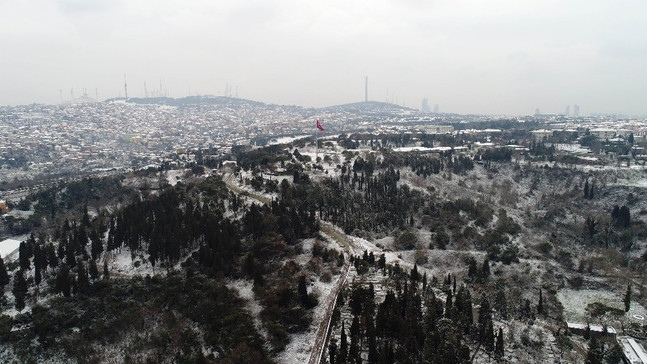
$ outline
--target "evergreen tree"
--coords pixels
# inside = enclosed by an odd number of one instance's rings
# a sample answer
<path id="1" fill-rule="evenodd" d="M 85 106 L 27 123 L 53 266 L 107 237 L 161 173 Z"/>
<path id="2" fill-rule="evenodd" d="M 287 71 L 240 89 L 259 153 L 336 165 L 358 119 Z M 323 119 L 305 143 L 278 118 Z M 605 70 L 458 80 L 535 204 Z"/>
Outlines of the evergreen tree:
<path id="1" fill-rule="evenodd" d="M 366 335 L 368 342 L 368 363 L 377 363 L 378 359 L 377 341 L 376 332 L 374 321 L 372 315 L 368 315 L 365 319 L 366 331 Z"/>
<path id="2" fill-rule="evenodd" d="M 426 272 L 424 272 L 422 280 L 422 290 L 423 292 L 426 291 L 428 280 L 427 281 L 427 276 Z"/>
<path id="3" fill-rule="evenodd" d="M 91 256 L 93 260 L 95 260 L 99 258 L 103 251 L 103 242 L 98 232 L 94 229 L 93 228 L 90 234 L 91 246 Z M 156 245 L 152 241 L 151 244 Z"/>
<path id="4" fill-rule="evenodd" d="M 489 302 L 486 296 L 484 294 L 481 299 L 479 310 L 479 315 L 478 320 L 480 332 L 483 334 L 487 325 L 489 321 L 492 321 L 491 310 Z"/>
<path id="5" fill-rule="evenodd" d="M 24 241 L 20 243 L 19 248 L 19 260 L 20 270 L 21 270 L 25 271 L 30 269 L 30 256 L 27 242 L 25 241 Z"/>
<path id="6" fill-rule="evenodd" d="M 88 273 L 86 269 L 82 259 L 80 258 L 78 259 L 77 268 L 77 288 L 79 293 L 87 293 L 89 289 L 89 282 Z"/>
<path id="7" fill-rule="evenodd" d="M 71 293 L 71 282 L 68 265 L 66 263 L 62 263 L 59 269 L 56 279 L 56 288 L 57 292 L 61 292 L 65 297 L 69 297 Z"/>
<path id="8" fill-rule="evenodd" d="M 631 283 L 629 283 L 626 290 L 623 301 L 624 303 L 625 312 L 628 312 L 630 309 L 631 304 L 631 300 L 632 290 Z"/>
<path id="9" fill-rule="evenodd" d="M 501 317 L 501 318 L 506 319 L 508 318 L 508 312 L 507 301 L 504 288 L 503 287 L 499 287 L 495 296 L 494 301 L 494 306 L 497 312 Z"/>
<path id="10" fill-rule="evenodd" d="M 106 259 L 104 259 L 103 270 L 103 279 L 108 280 L 110 277 L 108 263 Z"/>
<path id="11" fill-rule="evenodd" d="M 543 299 L 542 290 L 540 287 L 539 296 L 539 300 L 537 308 L 537 311 L 539 315 L 543 314 L 544 309 L 543 306 Z"/>
<path id="12" fill-rule="evenodd" d="M 90 277 L 93 281 L 95 280 L 99 277 L 99 273 L 97 265 L 95 260 L 91 260 L 89 266 L 89 273 Z"/>
<path id="13" fill-rule="evenodd" d="M 2 258 L 0 256 L 0 293 L 4 294 L 4 287 L 8 284 L 9 284 L 10 280 L 6 267 Z"/>
<path id="14" fill-rule="evenodd" d="M 343 321 L 342 324 L 340 342 L 340 349 L 337 363 L 346 363 L 347 359 L 348 351 L 348 343 L 344 325 Z"/>
<path id="15" fill-rule="evenodd" d="M 588 178 L 585 182 L 584 189 L 584 197 L 585 199 L 589 199 L 589 185 Z"/>
<path id="16" fill-rule="evenodd" d="M 619 364 L 623 363 L 623 361 L 624 355 L 623 350 L 617 342 L 607 351 L 607 352 L 605 356 L 605 362 L 609 364 Z"/>
<path id="17" fill-rule="evenodd" d="M 58 257 L 56 254 L 56 250 L 53 245 L 54 244 L 50 243 L 47 246 L 47 253 L 46 253 L 48 265 L 52 268 L 56 268 L 58 265 Z"/>
<path id="18" fill-rule="evenodd" d="M 591 338 L 591 330 L 590 325 L 588 322 L 584 332 L 583 337 L 588 340 L 589 339 Z"/>
<path id="19" fill-rule="evenodd" d="M 307 302 L 307 292 L 306 279 L 304 275 L 300 275 L 298 281 L 298 287 L 297 292 L 299 299 L 300 299 L 302 304 L 305 305 Z"/>
<path id="20" fill-rule="evenodd" d="M 381 254 L 378 260 L 378 268 L 385 269 L 386 265 L 386 263 L 385 254 Z M 343 260 L 343 255 L 341 255 L 341 256 Z"/>
<path id="21" fill-rule="evenodd" d="M 490 270 L 489 259 L 486 257 L 482 265 L 481 272 L 481 278 L 486 279 L 488 279 L 490 275 Z"/>
<path id="22" fill-rule="evenodd" d="M 23 270 L 20 269 L 15 273 L 14 278 L 13 292 L 15 299 L 15 306 L 18 311 L 22 311 L 25 306 L 25 297 L 28 290 L 27 284 L 25 279 Z"/>
<path id="23" fill-rule="evenodd" d="M 504 355 L 504 341 L 503 330 L 500 326 L 498 333 L 495 348 L 495 356 L 498 358 L 502 358 Z"/>
<path id="24" fill-rule="evenodd" d="M 414 264 L 414 266 L 410 273 L 410 277 L 411 281 L 415 282 L 419 280 L 420 278 L 417 267 L 417 264 Z"/>
<path id="25" fill-rule="evenodd" d="M 494 351 L 495 347 L 495 341 L 493 325 L 492 321 L 491 320 L 487 323 L 486 327 L 485 334 L 483 341 L 486 351 L 490 352 L 490 353 Z"/>
<path id="26" fill-rule="evenodd" d="M 34 247 L 34 269 L 35 267 L 34 276 L 35 285 L 39 285 L 42 277 L 41 272 L 44 269 L 46 269 L 46 260 L 44 256 L 44 252 L 43 252 L 37 243 Z"/>
<path id="27" fill-rule="evenodd" d="M 477 276 L 478 274 L 478 269 L 476 260 L 472 257 L 470 256 L 468 259 L 468 277 L 473 278 Z"/>
<path id="28" fill-rule="evenodd" d="M 329 354 L 329 363 L 331 364 L 335 364 L 336 353 L 337 349 L 336 340 L 335 338 L 331 338 L 330 343 L 328 350 Z"/>
<path id="29" fill-rule="evenodd" d="M 593 335 L 589 342 L 589 346 L 585 360 L 585 364 L 602 364 L 604 357 L 604 350 L 603 343 L 599 342 Z"/>
<path id="30" fill-rule="evenodd" d="M 83 226 L 88 227 L 90 227 L 91 224 L 90 219 L 88 212 L 88 208 L 86 203 L 83 208 L 83 213 L 82 222 Z"/>

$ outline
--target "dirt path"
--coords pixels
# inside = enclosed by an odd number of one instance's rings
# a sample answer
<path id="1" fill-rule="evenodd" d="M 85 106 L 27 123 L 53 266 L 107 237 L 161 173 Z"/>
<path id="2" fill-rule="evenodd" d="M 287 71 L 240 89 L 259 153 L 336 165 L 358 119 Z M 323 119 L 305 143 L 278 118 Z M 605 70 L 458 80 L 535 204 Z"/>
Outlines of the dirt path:
<path id="1" fill-rule="evenodd" d="M 319 364 L 325 352 L 326 345 L 330 328 L 332 317 L 338 296 L 346 281 L 350 267 L 350 254 L 352 242 L 344 236 L 336 231 L 331 224 L 320 221 L 320 230 L 335 240 L 344 249 L 345 253 L 344 265 L 339 278 L 328 297 L 324 315 L 318 328 L 308 364 Z"/>

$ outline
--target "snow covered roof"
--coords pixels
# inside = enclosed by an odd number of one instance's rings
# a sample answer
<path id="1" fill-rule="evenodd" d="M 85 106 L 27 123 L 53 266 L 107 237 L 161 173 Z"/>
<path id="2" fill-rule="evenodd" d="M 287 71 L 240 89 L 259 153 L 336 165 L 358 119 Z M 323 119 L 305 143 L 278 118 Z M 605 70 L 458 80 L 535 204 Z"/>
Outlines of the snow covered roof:
<path id="1" fill-rule="evenodd" d="M 0 241 L 0 255 L 3 259 L 4 258 L 18 249 L 21 242 L 17 240 L 11 239 L 5 239 L 7 240 Z"/>
<path id="2" fill-rule="evenodd" d="M 585 330 L 588 324 L 584 323 L 567 322 L 567 325 L 569 329 L 581 330 Z M 601 332 L 599 333 L 605 332 L 603 326 L 601 325 L 593 324 L 589 324 L 590 330 L 593 332 Z M 617 332 L 613 327 L 609 326 L 607 326 L 607 328 L 606 332 L 613 335 L 617 334 Z"/>
<path id="3" fill-rule="evenodd" d="M 642 346 L 634 339 L 630 337 L 620 337 L 619 342 L 622 347 L 624 354 L 630 364 L 643 364 L 647 363 L 647 354 Z"/>

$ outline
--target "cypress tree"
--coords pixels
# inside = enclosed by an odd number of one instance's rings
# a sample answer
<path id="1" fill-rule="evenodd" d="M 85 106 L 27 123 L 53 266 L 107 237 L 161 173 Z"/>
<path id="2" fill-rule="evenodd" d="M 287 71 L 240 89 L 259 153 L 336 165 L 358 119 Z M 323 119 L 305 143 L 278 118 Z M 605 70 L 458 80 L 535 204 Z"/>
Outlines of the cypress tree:
<path id="1" fill-rule="evenodd" d="M 25 306 L 25 296 L 28 289 L 26 281 L 25 282 L 24 272 L 20 269 L 15 273 L 14 277 L 14 281 L 13 292 L 15 299 L 15 306 L 18 311 L 22 311 Z"/>
<path id="2" fill-rule="evenodd" d="M 103 243 L 101 237 L 100 237 L 98 232 L 94 229 L 93 228 L 90 234 L 91 246 L 91 255 L 92 259 L 97 260 L 95 259 L 99 258 L 103 251 Z"/>
<path id="3" fill-rule="evenodd" d="M 28 247 L 26 242 L 24 241 L 20 243 L 19 248 L 19 260 L 20 270 L 24 271 L 30 269 L 30 256 Z"/>
<path id="4" fill-rule="evenodd" d="M 484 280 L 485 279 L 489 278 L 490 274 L 490 272 L 489 259 L 486 257 L 482 265 L 481 272 L 481 276 Z"/>
<path id="5" fill-rule="evenodd" d="M 2 258 L 0 256 L 0 293 L 4 294 L 4 288 L 10 281 L 10 280 L 6 267 Z"/>
<path id="6" fill-rule="evenodd" d="M 56 268 L 58 265 L 58 257 L 56 253 L 56 249 L 55 249 L 53 244 L 51 242 L 47 247 L 47 253 L 46 253 L 48 265 L 52 268 Z"/>
<path id="7" fill-rule="evenodd" d="M 107 280 L 108 279 L 110 278 L 109 270 L 108 265 L 107 259 L 106 261 L 104 258 L 103 271 L 103 279 Z"/>
<path id="8" fill-rule="evenodd" d="M 315 300 L 310 298 L 307 292 L 306 279 L 307 278 L 303 275 L 302 274 L 299 278 L 297 291 L 298 297 L 301 302 L 302 306 L 309 309 L 314 307 L 316 305 L 316 301 Z"/>
<path id="9" fill-rule="evenodd" d="M 89 266 L 89 271 L 90 277 L 93 281 L 97 279 L 99 277 L 99 273 L 97 265 L 95 260 L 91 260 Z"/>
<path id="10" fill-rule="evenodd" d="M 619 363 L 623 363 L 623 359 L 624 355 L 623 350 L 618 343 L 616 343 L 607 351 L 606 356 L 606 362 L 609 363 L 617 364 Z"/>
<path id="11" fill-rule="evenodd" d="M 78 265 L 77 272 L 77 282 L 78 292 L 81 293 L 87 293 L 89 289 L 89 281 L 88 274 L 82 259 L 80 257 L 78 260 L 77 267 Z"/>
<path id="12" fill-rule="evenodd" d="M 492 321 L 491 311 L 489 302 L 487 298 L 483 295 L 481 299 L 481 303 L 479 309 L 479 315 L 478 322 L 481 335 L 485 334 L 486 325 L 487 327 L 488 322 Z"/>
<path id="13" fill-rule="evenodd" d="M 348 350 L 348 346 L 347 337 L 345 331 L 345 326 L 343 322 L 342 323 L 340 342 L 340 350 L 338 358 L 338 363 L 345 363 L 347 358 Z"/>
<path id="14" fill-rule="evenodd" d="M 508 318 L 508 312 L 507 301 L 504 289 L 505 288 L 501 287 L 497 290 L 497 292 L 494 299 L 494 305 L 496 309 L 496 311 L 500 314 L 501 318 L 506 319 Z"/>
<path id="15" fill-rule="evenodd" d="M 331 364 L 335 364 L 335 358 L 337 347 L 335 338 L 332 338 L 328 349 L 329 355 L 329 363 Z"/>
<path id="16" fill-rule="evenodd" d="M 56 279 L 56 290 L 62 293 L 65 297 L 69 297 L 71 292 L 71 284 L 68 265 L 66 263 L 62 263 L 59 269 Z"/>
<path id="17" fill-rule="evenodd" d="M 366 334 L 368 341 L 368 363 L 377 363 L 378 357 L 376 331 L 372 315 L 368 315 L 366 318 Z"/>
<path id="18" fill-rule="evenodd" d="M 543 299 L 542 290 L 540 287 L 539 296 L 539 300 L 538 304 L 537 309 L 538 314 L 543 314 Z"/>
<path id="19" fill-rule="evenodd" d="M 476 260 L 472 257 L 469 257 L 468 260 L 468 276 L 471 278 L 473 278 L 477 276 L 478 274 L 478 269 Z"/>
<path id="20" fill-rule="evenodd" d="M 631 301 L 632 289 L 631 284 L 630 282 L 627 286 L 627 287 L 623 301 L 624 303 L 625 312 L 628 312 L 630 309 Z"/>
<path id="21" fill-rule="evenodd" d="M 484 341 L 485 348 L 488 352 L 492 352 L 494 351 L 495 341 L 492 321 L 491 320 L 487 323 L 486 327 Z"/>
<path id="22" fill-rule="evenodd" d="M 585 364 L 602 364 L 604 357 L 604 349 L 603 344 L 598 341 L 593 335 L 589 342 L 589 346 L 585 360 Z"/>
<path id="23" fill-rule="evenodd" d="M 498 333 L 495 348 L 495 356 L 498 358 L 502 358 L 504 355 L 504 340 L 503 331 L 501 327 L 500 326 Z"/>
<path id="24" fill-rule="evenodd" d="M 420 278 L 420 276 L 417 269 L 417 264 L 414 264 L 414 266 L 410 273 L 410 277 L 411 281 L 418 281 Z"/>

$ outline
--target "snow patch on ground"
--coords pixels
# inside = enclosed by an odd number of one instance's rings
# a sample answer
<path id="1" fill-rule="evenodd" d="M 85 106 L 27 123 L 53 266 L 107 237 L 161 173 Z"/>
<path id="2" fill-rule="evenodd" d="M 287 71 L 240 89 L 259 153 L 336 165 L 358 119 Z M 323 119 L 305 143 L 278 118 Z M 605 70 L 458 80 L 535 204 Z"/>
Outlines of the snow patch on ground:
<path id="1" fill-rule="evenodd" d="M 250 315 L 253 319 L 255 328 L 263 338 L 267 339 L 268 334 L 264 327 L 260 318 L 260 314 L 262 310 L 262 307 L 259 301 L 255 299 L 255 296 L 253 290 L 253 281 L 239 279 L 237 280 L 227 280 L 227 287 L 237 292 L 240 298 L 246 301 L 246 308 Z"/>
<path id="2" fill-rule="evenodd" d="M 315 341 L 318 328 L 324 318 L 326 313 L 326 309 L 333 298 L 332 292 L 335 285 L 340 277 L 336 275 L 331 282 L 323 282 L 319 280 L 313 282 L 308 287 L 308 291 L 318 298 L 319 304 L 313 310 L 313 319 L 307 331 L 290 336 L 290 341 L 283 352 L 276 357 L 278 363 L 307 363 L 312 353 L 312 345 Z"/>
<path id="3" fill-rule="evenodd" d="M 125 248 L 118 251 L 105 252 L 108 263 L 109 271 L 111 276 L 124 277 L 142 276 L 159 274 L 165 271 L 161 268 L 153 268 L 147 258 L 142 254 L 138 254 L 133 258 L 129 249 Z"/>
<path id="4" fill-rule="evenodd" d="M 590 303 L 598 302 L 613 308 L 624 309 L 623 297 L 613 292 L 601 290 L 585 290 L 562 289 L 557 292 L 557 297 L 564 307 L 564 316 L 567 321 L 587 322 L 586 308 Z M 638 303 L 632 300 L 629 312 L 624 314 L 626 318 L 632 318 L 635 314 L 643 317 L 647 317 L 647 310 Z"/>
<path id="5" fill-rule="evenodd" d="M 186 169 L 177 169 L 175 170 L 171 170 L 167 171 L 166 176 L 168 182 L 171 186 L 175 186 L 180 180 L 181 182 L 182 176 L 186 173 Z"/>

